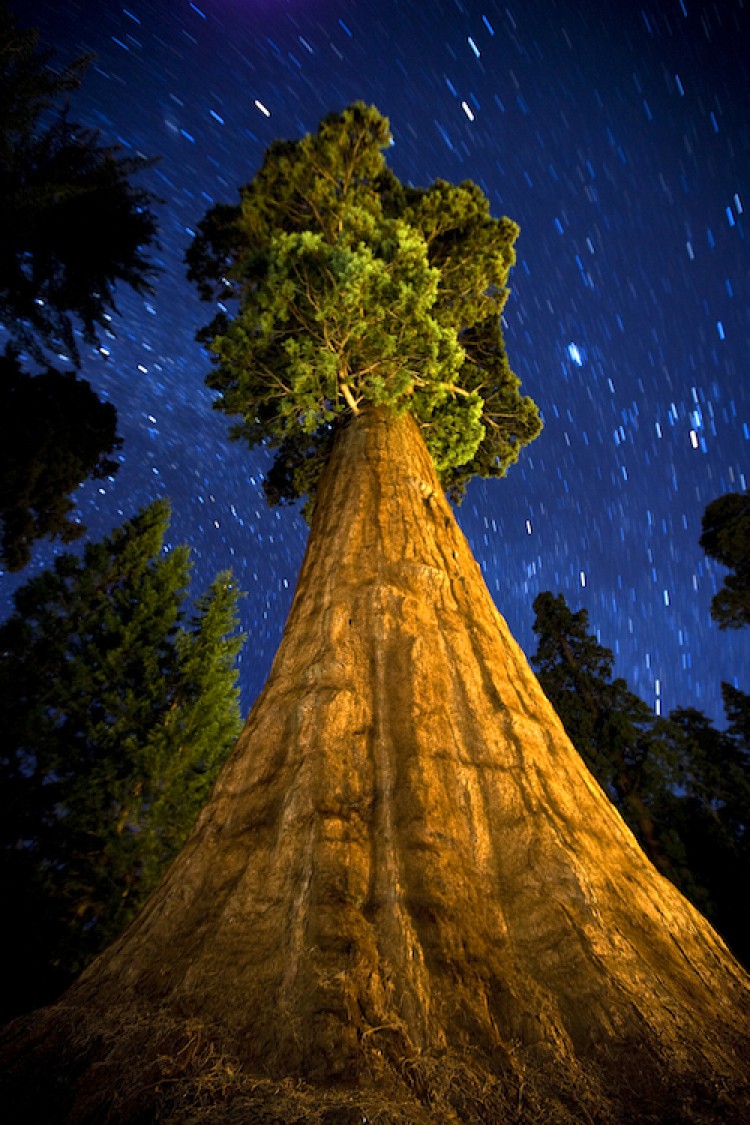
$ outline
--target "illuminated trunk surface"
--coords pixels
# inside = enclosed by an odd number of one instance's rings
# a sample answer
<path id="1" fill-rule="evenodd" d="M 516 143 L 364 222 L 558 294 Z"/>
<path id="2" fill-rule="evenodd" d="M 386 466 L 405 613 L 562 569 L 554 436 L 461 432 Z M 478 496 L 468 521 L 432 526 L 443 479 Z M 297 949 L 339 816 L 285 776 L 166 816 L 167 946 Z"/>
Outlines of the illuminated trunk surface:
<path id="1" fill-rule="evenodd" d="M 441 490 L 416 424 L 374 410 L 363 413 L 339 437 L 323 482 L 295 599 L 273 670 L 191 839 L 135 922 L 56 1006 L 26 1022 L 40 1041 L 68 1019 L 110 1021 L 121 1044 L 152 1020 L 197 1021 L 243 1071 L 277 1081 L 301 1076 L 322 1099 L 344 1089 L 360 1109 L 373 1089 L 398 1121 L 746 1121 L 749 980 L 703 917 L 654 869 L 573 748 L 496 608 Z M 81 1090 L 94 1081 L 83 1068 L 76 1121 L 85 1119 Z M 287 1112 L 272 1120 L 313 1120 Z M 141 1053 L 157 1050 L 140 1033 Z"/>

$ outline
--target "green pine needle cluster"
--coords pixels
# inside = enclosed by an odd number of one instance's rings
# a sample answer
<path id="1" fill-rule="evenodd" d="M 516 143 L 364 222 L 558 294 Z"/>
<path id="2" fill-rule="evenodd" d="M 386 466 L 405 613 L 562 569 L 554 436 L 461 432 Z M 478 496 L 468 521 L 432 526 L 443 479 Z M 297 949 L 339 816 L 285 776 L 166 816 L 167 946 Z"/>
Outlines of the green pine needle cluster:
<path id="1" fill-rule="evenodd" d="M 358 103 L 325 118 L 318 131 L 297 141 L 272 143 L 256 176 L 242 191 L 240 204 L 210 209 L 188 254 L 189 271 L 205 298 L 219 300 L 219 313 L 198 337 L 207 345 L 215 363 L 208 384 L 219 393 L 217 407 L 240 419 L 231 432 L 251 445 L 267 443 L 278 452 L 266 490 L 272 502 L 313 496 L 337 426 L 369 404 L 415 415 L 444 485 L 457 500 L 473 475 L 501 475 L 542 428 L 536 404 L 519 393 L 519 382 L 507 363 L 500 322 L 518 229 L 510 220 L 491 217 L 487 198 L 473 182 L 452 185 L 440 180 L 425 190 L 403 185 L 388 167 L 383 154 L 391 142 L 388 122 L 375 108 Z"/>

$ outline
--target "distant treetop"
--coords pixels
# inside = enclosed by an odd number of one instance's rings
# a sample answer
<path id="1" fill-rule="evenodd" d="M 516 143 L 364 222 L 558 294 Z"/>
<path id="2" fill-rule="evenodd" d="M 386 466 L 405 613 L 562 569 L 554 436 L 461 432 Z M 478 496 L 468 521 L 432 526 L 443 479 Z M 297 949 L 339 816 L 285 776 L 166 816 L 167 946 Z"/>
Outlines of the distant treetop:
<path id="1" fill-rule="evenodd" d="M 60 358 L 80 368 L 79 332 L 89 346 L 99 342 L 115 311 L 115 288 L 123 282 L 139 293 L 148 292 L 155 269 L 147 256 L 156 239 L 155 198 L 129 180 L 149 162 L 100 143 L 98 134 L 69 120 L 67 96 L 80 85 L 89 60 L 85 56 L 68 65 L 56 65 L 52 52 L 40 49 L 38 30 L 19 27 L 9 9 L 0 2 L 0 525 L 0 567 L 17 570 L 28 564 L 35 541 L 47 535 L 71 542 L 87 529 L 72 515 L 75 505 L 72 495 L 86 477 L 99 478 L 117 471 L 118 462 L 109 456 L 122 444 L 116 433 L 116 411 L 110 403 L 102 403 L 86 381 L 49 366 Z"/>
<path id="2" fill-rule="evenodd" d="M 711 615 L 722 629 L 736 629 L 750 625 L 750 490 L 743 493 L 727 493 L 708 504 L 703 515 L 700 544 L 708 556 L 719 562 L 730 571 L 711 603 Z"/>
<path id="3" fill-rule="evenodd" d="M 3 218 L 0 245 L 0 321 L 14 343 L 45 363 L 63 349 L 77 366 L 80 360 L 73 327 L 80 327 L 87 342 L 95 343 L 115 308 L 114 289 L 122 281 L 139 292 L 150 291 L 149 281 L 156 270 L 146 254 L 156 238 L 155 198 L 145 190 L 133 186 L 129 179 L 149 163 L 143 157 L 126 155 L 100 143 L 97 133 L 68 120 L 66 95 L 78 87 L 90 58 L 83 57 L 64 67 L 52 66 L 53 52 L 39 49 L 39 31 L 19 27 L 6 7 L 0 3 L 0 214 Z"/>
<path id="4" fill-rule="evenodd" d="M 240 418 L 231 433 L 253 445 L 267 441 L 278 453 L 265 487 L 271 502 L 312 495 L 337 427 L 368 403 L 413 413 L 447 491 L 458 500 L 471 476 L 501 476 L 542 428 L 536 404 L 519 393 L 519 381 L 508 365 L 500 323 L 518 228 L 509 218 L 493 219 L 487 199 L 475 183 L 450 184 L 439 180 L 427 189 L 404 186 L 387 166 L 383 153 L 391 143 L 388 121 L 376 109 L 359 102 L 325 118 L 317 132 L 296 141 L 274 141 L 253 181 L 242 189 L 239 205 L 216 205 L 206 214 L 187 256 L 189 272 L 204 299 L 218 302 L 218 314 L 198 335 L 211 351 L 215 367 L 207 381 L 220 395 L 216 407 Z"/>

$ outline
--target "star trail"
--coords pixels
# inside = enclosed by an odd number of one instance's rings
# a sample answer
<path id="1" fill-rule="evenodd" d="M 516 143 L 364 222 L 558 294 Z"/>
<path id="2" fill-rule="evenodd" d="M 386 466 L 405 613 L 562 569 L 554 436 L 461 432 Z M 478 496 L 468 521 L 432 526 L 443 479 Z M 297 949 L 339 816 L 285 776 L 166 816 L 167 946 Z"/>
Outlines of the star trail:
<path id="1" fill-rule="evenodd" d="M 238 187 L 252 178 L 270 141 L 314 130 L 323 116 L 361 98 L 389 116 L 395 141 L 387 157 L 399 178 L 416 184 L 471 179 L 522 229 L 504 319 L 510 363 L 542 410 L 546 428 L 501 482 L 473 482 L 457 514 L 498 606 L 526 653 L 534 652 L 532 600 L 541 589 L 563 593 L 574 611 L 584 606 L 600 641 L 616 653 L 616 672 L 658 712 L 694 705 L 721 722 L 720 682 L 750 685 L 747 635 L 718 631 L 708 607 L 725 573 L 698 548 L 702 510 L 721 493 L 746 489 L 750 475 L 750 267 L 745 214 L 750 206 L 750 55 L 750 8 L 746 1 L 522 0 L 204 0 L 38 1 L 10 4 L 22 25 L 35 25 L 63 62 L 90 51 L 96 57 L 71 107 L 71 118 L 100 129 L 102 140 L 158 159 L 139 181 L 160 197 L 160 277 L 147 300 L 123 291 L 102 348 L 85 350 L 84 376 L 117 408 L 124 445 L 115 477 L 83 485 L 77 495 L 80 517 L 96 538 L 159 495 L 173 501 L 172 541 L 193 547 L 196 592 L 229 565 L 246 593 L 241 610 L 248 637 L 241 663 L 243 702 L 249 707 L 268 674 L 290 604 L 308 532 L 296 509 L 268 509 L 260 486 L 268 455 L 231 443 L 203 380 L 209 365 L 193 334 L 210 316 L 186 280 L 182 257 L 203 214 L 214 202 L 236 202 Z M 48 563 L 58 547 L 42 544 L 25 573 L 2 577 L 3 611 L 13 588 Z"/>

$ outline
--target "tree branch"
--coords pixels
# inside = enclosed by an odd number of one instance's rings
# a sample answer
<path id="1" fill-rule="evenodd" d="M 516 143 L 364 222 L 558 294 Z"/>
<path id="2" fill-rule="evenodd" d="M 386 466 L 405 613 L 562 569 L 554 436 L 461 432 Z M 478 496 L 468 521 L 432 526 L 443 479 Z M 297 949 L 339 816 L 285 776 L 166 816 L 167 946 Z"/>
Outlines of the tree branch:
<path id="1" fill-rule="evenodd" d="M 340 386 L 344 399 L 354 415 L 358 415 L 360 413 L 358 404 L 353 396 L 350 388 L 346 382 L 341 382 Z"/>

